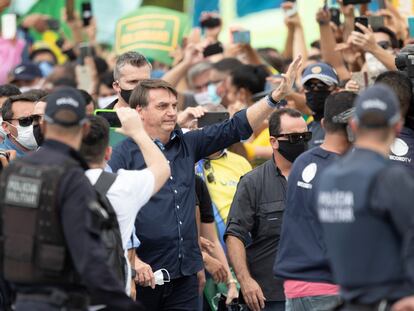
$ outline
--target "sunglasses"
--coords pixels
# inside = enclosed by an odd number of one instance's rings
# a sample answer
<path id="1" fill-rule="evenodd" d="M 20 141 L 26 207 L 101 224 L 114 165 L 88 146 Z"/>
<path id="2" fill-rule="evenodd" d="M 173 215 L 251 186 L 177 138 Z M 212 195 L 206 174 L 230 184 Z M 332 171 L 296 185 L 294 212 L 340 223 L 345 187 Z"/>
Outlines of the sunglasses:
<path id="1" fill-rule="evenodd" d="M 322 82 L 318 82 L 316 83 L 308 83 L 304 85 L 304 89 L 308 91 L 316 91 L 325 90 L 329 90 L 330 87 L 326 84 Z"/>
<path id="2" fill-rule="evenodd" d="M 28 117 L 18 118 L 17 119 L 15 118 L 5 120 L 3 121 L 8 121 L 17 120 L 19 124 L 19 126 L 23 127 L 27 127 L 33 124 L 33 117 L 31 116 Z"/>
<path id="3" fill-rule="evenodd" d="M 284 137 L 288 139 L 289 143 L 294 144 L 306 142 L 310 141 L 312 137 L 312 132 L 308 131 L 309 132 L 297 133 L 293 133 L 281 134 L 277 136 L 277 138 L 282 137 Z"/>

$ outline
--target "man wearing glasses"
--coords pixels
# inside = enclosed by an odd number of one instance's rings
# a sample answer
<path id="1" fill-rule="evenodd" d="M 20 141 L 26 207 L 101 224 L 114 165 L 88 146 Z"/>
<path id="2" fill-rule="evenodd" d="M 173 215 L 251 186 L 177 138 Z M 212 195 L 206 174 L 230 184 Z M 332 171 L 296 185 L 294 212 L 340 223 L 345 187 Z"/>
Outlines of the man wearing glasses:
<path id="1" fill-rule="evenodd" d="M 17 157 L 21 157 L 25 155 L 29 152 L 37 149 L 38 145 L 34 136 L 33 129 L 33 121 L 38 118 L 33 113 L 35 105 L 35 100 L 29 95 L 22 94 L 20 95 L 12 96 L 6 100 L 2 108 L 2 119 L 3 117 L 2 127 L 7 136 L 1 145 L 0 143 L 0 150 L 15 150 Z"/>
<path id="2" fill-rule="evenodd" d="M 312 111 L 314 120 L 309 125 L 309 129 L 312 133 L 312 138 L 309 144 L 309 148 L 317 147 L 323 143 L 325 134 L 321 124 L 321 120 L 324 114 L 324 107 L 326 99 L 337 87 L 338 83 L 338 77 L 334 69 L 329 65 L 325 63 L 318 63 L 308 66 L 304 71 L 302 77 L 302 84 L 305 91 L 306 103 Z"/>
<path id="3" fill-rule="evenodd" d="M 278 251 L 274 268 L 275 276 L 284 280 L 284 290 L 286 298 L 286 311 L 316 311 L 331 310 L 339 304 L 338 287 L 333 283 L 333 279 L 326 255 L 326 249 L 322 240 L 322 229 L 317 218 L 314 197 L 316 192 L 315 187 L 324 169 L 349 149 L 350 145 L 347 134 L 346 127 L 347 119 L 351 114 L 353 103 L 357 95 L 350 92 L 339 92 L 331 95 L 327 98 L 322 123 L 324 129 L 326 133 L 323 144 L 319 147 L 315 147 L 301 155 L 295 162 L 292 167 L 287 186 L 287 198 Z"/>
<path id="4" fill-rule="evenodd" d="M 306 150 L 307 144 L 312 137 L 300 112 L 289 108 L 282 108 L 271 115 L 269 122 L 270 141 L 274 157 L 242 177 L 238 185 L 236 193 L 229 212 L 227 227 L 224 238 L 227 245 L 229 257 L 241 287 L 241 291 L 243 298 L 250 310 L 256 311 L 263 310 L 285 310 L 285 299 L 283 291 L 283 282 L 275 280 L 272 274 L 272 269 L 278 245 L 286 196 L 287 180 L 292 164 L 297 157 Z"/>

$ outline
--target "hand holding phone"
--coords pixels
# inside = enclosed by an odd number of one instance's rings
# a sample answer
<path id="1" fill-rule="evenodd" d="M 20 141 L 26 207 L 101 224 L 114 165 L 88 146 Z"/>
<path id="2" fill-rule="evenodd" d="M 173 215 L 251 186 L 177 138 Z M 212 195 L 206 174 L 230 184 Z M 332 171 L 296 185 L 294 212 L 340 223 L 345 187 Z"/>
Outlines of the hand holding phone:
<path id="1" fill-rule="evenodd" d="M 92 18 L 92 10 L 91 3 L 89 2 L 83 2 L 81 8 L 81 13 L 83 24 L 84 27 L 89 26 Z"/>
<path id="2" fill-rule="evenodd" d="M 361 29 L 356 25 L 357 23 L 361 24 L 366 27 L 368 28 L 368 18 L 365 16 L 361 16 L 359 17 L 355 17 L 355 25 L 354 30 L 358 32 L 363 33 L 362 29 Z"/>
<path id="3" fill-rule="evenodd" d="M 343 5 L 349 5 L 353 4 L 351 5 L 360 4 L 366 4 L 371 2 L 371 0 L 343 0 Z"/>

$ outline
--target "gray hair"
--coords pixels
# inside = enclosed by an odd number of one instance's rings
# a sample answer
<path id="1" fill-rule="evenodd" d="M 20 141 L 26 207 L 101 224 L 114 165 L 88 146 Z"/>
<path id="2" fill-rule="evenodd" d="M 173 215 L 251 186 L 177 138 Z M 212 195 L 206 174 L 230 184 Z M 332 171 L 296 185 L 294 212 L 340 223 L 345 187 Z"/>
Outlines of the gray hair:
<path id="1" fill-rule="evenodd" d="M 190 68 L 187 74 L 187 81 L 190 88 L 193 88 L 193 79 L 197 76 L 212 68 L 212 66 L 210 62 L 204 61 L 195 65 Z"/>
<path id="2" fill-rule="evenodd" d="M 146 65 L 150 67 L 150 70 L 152 67 L 150 63 L 146 58 L 145 56 L 140 53 L 133 51 L 129 51 L 125 53 L 124 53 L 119 56 L 118 57 L 115 66 L 113 75 L 115 81 L 119 80 L 121 75 L 120 71 L 122 67 L 128 64 L 133 66 L 136 67 L 142 67 Z"/>

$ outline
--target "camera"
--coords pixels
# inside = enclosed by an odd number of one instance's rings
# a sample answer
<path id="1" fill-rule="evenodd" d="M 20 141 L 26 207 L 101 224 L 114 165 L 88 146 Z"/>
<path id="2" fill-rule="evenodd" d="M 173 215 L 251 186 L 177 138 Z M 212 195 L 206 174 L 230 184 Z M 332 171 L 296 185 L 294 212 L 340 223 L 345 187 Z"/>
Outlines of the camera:
<path id="1" fill-rule="evenodd" d="M 414 54 L 400 53 L 396 56 L 395 63 L 395 64 L 398 70 L 406 73 L 408 77 L 412 80 L 414 80 Z"/>

